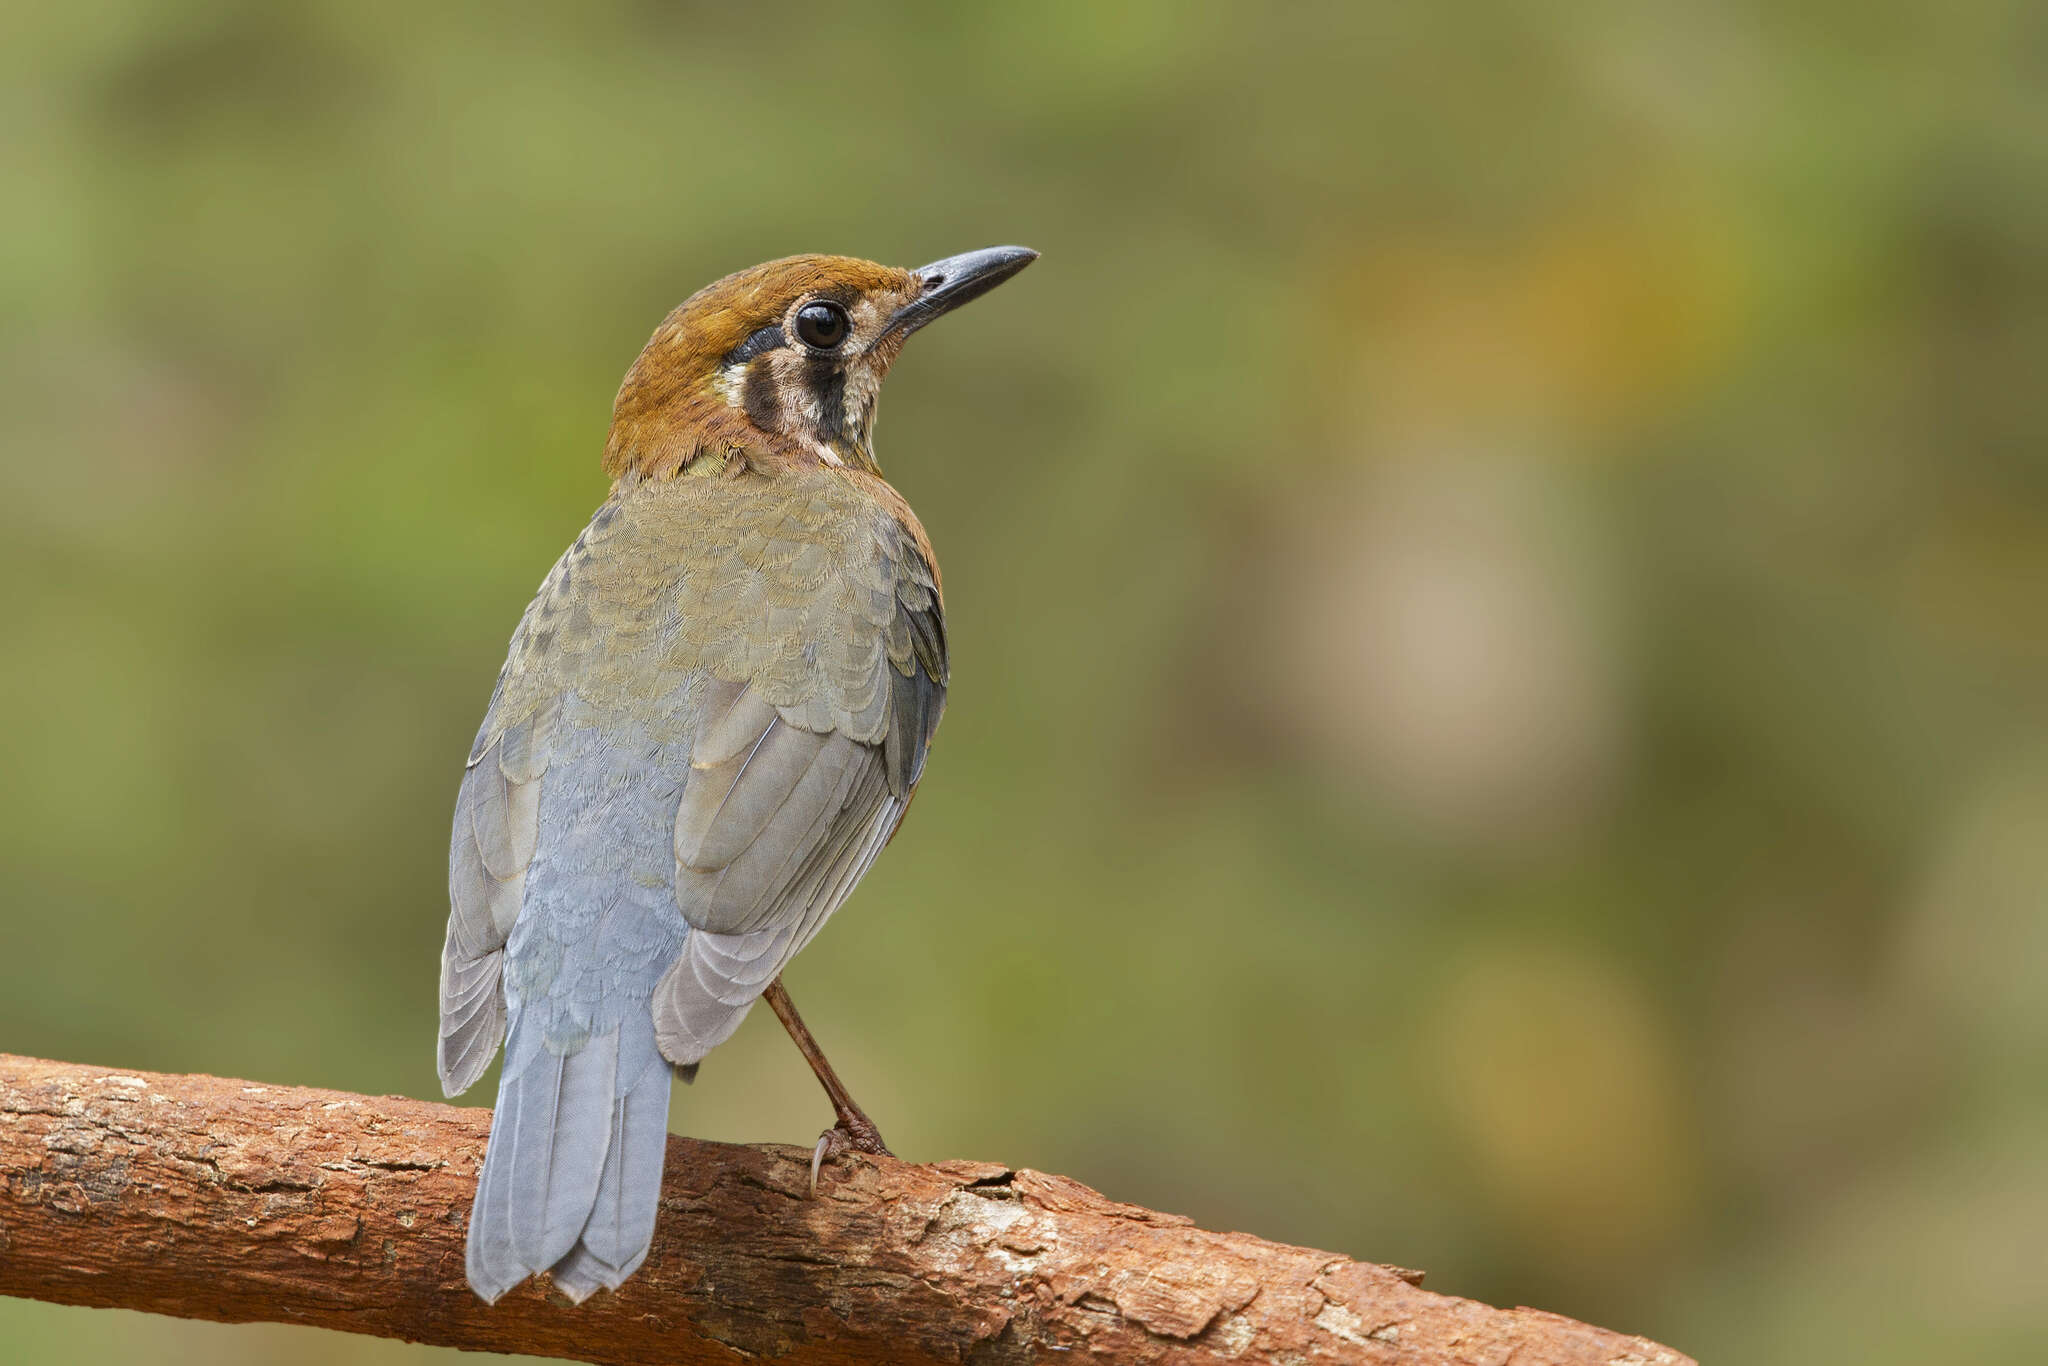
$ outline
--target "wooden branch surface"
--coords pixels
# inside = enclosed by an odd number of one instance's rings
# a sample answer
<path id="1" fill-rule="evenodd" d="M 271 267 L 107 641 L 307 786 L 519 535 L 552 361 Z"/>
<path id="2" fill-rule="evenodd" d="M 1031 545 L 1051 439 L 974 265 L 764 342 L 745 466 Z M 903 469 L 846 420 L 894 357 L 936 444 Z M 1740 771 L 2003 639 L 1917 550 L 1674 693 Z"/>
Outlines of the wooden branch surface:
<path id="1" fill-rule="evenodd" d="M 1680 1366 L 1689 1359 L 1653 1343 L 1529 1309 L 1501 1310 L 1419 1289 L 1420 1275 L 1242 1235 L 1202 1231 L 1183 1218 L 1118 1203 L 1063 1177 L 980 1162 L 839 1161 L 808 1197 L 806 1150 L 671 1139 L 656 1242 L 645 1266 L 617 1294 L 600 1293 L 578 1308 L 533 1281 L 485 1307 L 463 1279 L 463 1232 L 490 1121 L 484 1109 L 194 1076 L 137 1074 L 0 1054 L 0 1294 L 217 1320 L 297 1323 L 464 1348 L 548 1355 L 600 1363 L 738 1363 L 750 1355 L 797 1363 L 1111 1361 L 1122 1363 L 1327 1362 Z"/>

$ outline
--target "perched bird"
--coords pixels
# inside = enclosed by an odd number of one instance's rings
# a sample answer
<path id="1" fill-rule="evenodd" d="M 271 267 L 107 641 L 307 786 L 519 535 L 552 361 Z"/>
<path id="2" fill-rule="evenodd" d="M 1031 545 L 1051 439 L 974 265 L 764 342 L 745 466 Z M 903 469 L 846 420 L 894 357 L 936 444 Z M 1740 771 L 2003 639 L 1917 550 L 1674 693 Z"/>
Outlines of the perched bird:
<path id="1" fill-rule="evenodd" d="M 1037 253 L 998 246 L 909 271 L 831 255 L 791 257 L 728 276 L 686 300 L 657 329 L 619 389 L 604 459 L 611 494 L 546 577 L 516 629 L 457 796 L 450 856 L 450 912 L 442 960 L 439 1074 L 450 1096 L 469 1088 L 505 1043 L 498 1101 L 467 1235 L 467 1279 L 485 1301 L 543 1270 L 574 1300 L 622 1283 L 648 1255 L 664 1163 L 671 1074 L 687 1079 L 765 994 L 827 1089 L 839 1122 L 821 1138 L 812 1165 L 835 1148 L 887 1151 L 807 1033 L 777 978 L 851 892 L 906 813 L 944 704 L 949 671 L 938 567 L 924 529 L 879 472 L 871 446 L 878 386 L 911 332 L 1018 273 Z"/>

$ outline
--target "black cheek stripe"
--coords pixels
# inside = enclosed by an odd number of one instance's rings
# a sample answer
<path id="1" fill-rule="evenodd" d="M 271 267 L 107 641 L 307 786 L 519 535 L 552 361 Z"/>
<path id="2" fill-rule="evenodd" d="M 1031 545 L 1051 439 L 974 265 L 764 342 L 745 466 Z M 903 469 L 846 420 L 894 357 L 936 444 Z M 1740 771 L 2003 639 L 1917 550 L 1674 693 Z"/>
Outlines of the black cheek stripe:
<path id="1" fill-rule="evenodd" d="M 845 402 L 846 376 L 844 371 L 834 365 L 821 374 L 815 367 L 809 377 L 818 396 L 820 413 L 819 424 L 824 437 L 828 440 L 844 434 L 846 414 Z"/>
<path id="2" fill-rule="evenodd" d="M 778 424 L 780 413 L 780 400 L 771 366 L 765 364 L 749 367 L 741 391 L 742 404 L 750 420 L 762 430 L 774 430 Z"/>

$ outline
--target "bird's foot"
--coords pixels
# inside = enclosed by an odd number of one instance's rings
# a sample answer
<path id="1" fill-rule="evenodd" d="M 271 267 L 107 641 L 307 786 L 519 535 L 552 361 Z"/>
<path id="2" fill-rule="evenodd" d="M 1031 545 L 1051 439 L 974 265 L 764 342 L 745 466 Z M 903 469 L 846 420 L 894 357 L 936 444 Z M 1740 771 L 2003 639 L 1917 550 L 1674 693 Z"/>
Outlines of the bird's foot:
<path id="1" fill-rule="evenodd" d="M 821 1165 L 828 1159 L 855 1152 L 873 1155 L 894 1156 L 884 1143 L 876 1126 L 858 1110 L 840 1116 L 839 1122 L 821 1135 L 814 1149 L 810 1169 L 810 1193 L 815 1197 Z"/>

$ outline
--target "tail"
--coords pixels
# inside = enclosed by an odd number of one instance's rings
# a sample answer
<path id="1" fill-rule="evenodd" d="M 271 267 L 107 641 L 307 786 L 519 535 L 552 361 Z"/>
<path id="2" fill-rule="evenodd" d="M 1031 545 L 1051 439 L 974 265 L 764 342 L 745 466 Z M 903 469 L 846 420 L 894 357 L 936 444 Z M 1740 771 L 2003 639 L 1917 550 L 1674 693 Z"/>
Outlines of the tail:
<path id="1" fill-rule="evenodd" d="M 549 1270 L 556 1285 L 577 1302 L 599 1287 L 617 1288 L 643 1261 L 651 1245 L 665 1153 L 671 1072 L 656 1050 L 650 1014 L 642 1008 L 610 1033 L 593 1036 L 576 1052 L 562 1056 L 542 1046 L 531 1016 L 513 1022 L 483 1170 L 470 1219 L 467 1241 L 467 1280 L 487 1303 L 530 1275 Z"/>

